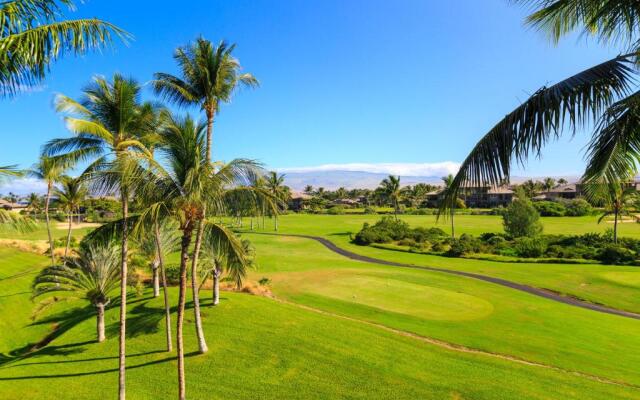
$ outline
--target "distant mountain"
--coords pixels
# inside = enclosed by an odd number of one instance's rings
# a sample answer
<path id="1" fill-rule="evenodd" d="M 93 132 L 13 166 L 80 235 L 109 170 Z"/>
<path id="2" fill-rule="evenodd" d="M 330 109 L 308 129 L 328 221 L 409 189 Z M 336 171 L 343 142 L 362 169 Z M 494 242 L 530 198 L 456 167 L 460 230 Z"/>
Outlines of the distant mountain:
<path id="1" fill-rule="evenodd" d="M 336 170 L 334 171 L 289 172 L 285 172 L 285 183 L 295 191 L 303 191 L 306 185 L 311 185 L 315 188 L 322 187 L 328 190 L 334 190 L 340 187 L 348 189 L 359 188 L 375 189 L 383 179 L 388 177 L 389 174 L 383 173 L 375 173 L 360 171 L 346 171 Z M 424 183 L 439 185 L 443 182 L 440 176 L 401 176 L 401 182 L 402 186 Z M 511 182 L 518 183 L 528 179 L 539 180 L 545 179 L 543 177 L 512 177 Z M 556 179 L 563 178 L 570 182 L 574 182 L 580 178 L 576 176 L 564 176 L 561 175 L 552 177 Z"/>

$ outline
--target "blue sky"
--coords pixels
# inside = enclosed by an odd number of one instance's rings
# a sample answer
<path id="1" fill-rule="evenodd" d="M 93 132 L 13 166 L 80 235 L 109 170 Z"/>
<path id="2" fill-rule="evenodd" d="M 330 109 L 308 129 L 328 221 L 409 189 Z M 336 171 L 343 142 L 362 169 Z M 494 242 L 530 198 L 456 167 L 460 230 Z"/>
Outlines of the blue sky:
<path id="1" fill-rule="evenodd" d="M 52 109 L 53 94 L 60 92 L 74 97 L 95 73 L 108 76 L 119 71 L 146 83 L 156 71 L 177 73 L 171 54 L 175 48 L 201 35 L 213 41 L 224 39 L 237 43 L 236 55 L 244 67 L 261 81 L 260 89 L 240 91 L 229 105 L 224 105 L 216 122 L 214 138 L 214 158 L 228 160 L 240 156 L 262 160 L 270 168 L 313 167 L 326 164 L 432 163 L 461 162 L 475 143 L 492 125 L 540 86 L 554 82 L 615 55 L 615 51 L 575 35 L 554 46 L 543 34 L 523 25 L 528 10 L 504 0 L 429 1 L 419 0 L 281 0 L 187 1 L 167 7 L 164 2 L 86 0 L 71 17 L 101 17 L 131 32 L 135 37 L 128 47 L 117 43 L 115 49 L 79 58 L 68 58 L 55 64 L 40 90 L 0 102 L 1 129 L 0 164 L 30 165 L 36 160 L 41 144 L 50 138 L 68 136 L 61 118 Z M 572 140 L 564 140 L 547 148 L 541 161 L 534 160 L 516 174 L 533 176 L 579 174 L 583 168 L 582 149 L 590 132 L 583 132 Z M 153 96 L 147 87 L 145 97 Z"/>

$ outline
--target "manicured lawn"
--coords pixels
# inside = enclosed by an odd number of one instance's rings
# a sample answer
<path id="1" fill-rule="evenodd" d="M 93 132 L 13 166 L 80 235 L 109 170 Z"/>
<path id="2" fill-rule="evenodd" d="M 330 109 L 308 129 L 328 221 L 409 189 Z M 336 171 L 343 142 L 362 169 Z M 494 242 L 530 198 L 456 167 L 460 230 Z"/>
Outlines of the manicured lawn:
<path id="1" fill-rule="evenodd" d="M 603 383 L 559 371 L 519 364 L 482 355 L 467 354 L 445 349 L 372 326 L 317 313 L 270 299 L 241 294 L 224 293 L 221 305 L 213 310 L 205 299 L 204 320 L 210 352 L 202 356 L 192 353 L 196 348 L 193 327 L 189 318 L 185 329 L 188 356 L 186 362 L 188 398 L 281 399 L 285 398 L 362 399 L 380 398 L 433 399 L 568 399 L 634 399 L 637 393 L 634 389 Z M 2 296 L 11 288 L 13 295 L 0 298 L 2 321 L 11 320 L 0 325 L 0 398 L 39 399 L 44 398 L 71 399 L 99 399 L 115 397 L 117 385 L 117 308 L 113 305 L 107 312 L 107 342 L 100 344 L 93 343 L 95 335 L 94 319 L 89 310 L 78 309 L 70 303 L 58 305 L 38 319 L 40 330 L 31 330 L 30 276 L 15 276 L 34 262 L 46 263 L 46 259 L 30 255 L 10 256 L 0 252 L 1 290 Z M 163 352 L 164 343 L 162 298 L 150 299 L 147 292 L 144 297 L 131 299 L 129 313 L 128 366 L 127 381 L 128 399 L 173 398 L 177 393 L 174 355 Z M 12 350 L 39 341 L 60 319 L 67 322 L 60 328 L 60 335 L 44 348 L 24 358 Z M 264 253 L 265 273 L 276 273 L 277 266 L 268 261 L 273 255 Z M 380 280 L 370 293 L 385 292 Z M 302 273 L 312 271 L 314 262 L 299 268 Z M 611 359 L 611 363 L 626 363 L 627 360 Z M 257 244 L 261 250 L 266 250 L 267 242 Z M 307 250 L 303 248 L 293 250 L 297 254 Z M 273 244 L 272 254 L 281 246 Z M 334 268 L 324 262 L 321 268 Z"/>
<path id="2" fill-rule="evenodd" d="M 273 291 L 276 296 L 317 308 L 343 315 L 494 353 L 507 354 L 564 368 L 640 384 L 637 364 L 640 360 L 634 353 L 640 351 L 640 337 L 635 333 L 640 327 L 640 321 L 580 309 L 481 281 L 425 271 L 402 269 L 353 261 L 331 252 L 318 243 L 307 239 L 248 234 L 258 251 L 259 270 L 252 273 L 254 281 L 264 276 L 271 279 Z"/>
<path id="3" fill-rule="evenodd" d="M 411 264 L 432 266 L 481 273 L 576 296 L 595 302 L 630 311 L 640 312 L 640 268 L 619 266 L 519 263 L 508 263 L 472 260 L 402 252 L 380 249 L 368 246 L 358 246 L 350 243 L 350 235 L 358 231 L 364 222 L 374 222 L 381 216 L 349 215 L 330 216 L 317 215 L 291 214 L 279 217 L 280 233 L 296 233 L 316 235 L 326 237 L 340 246 L 356 253 L 383 259 Z M 547 233 L 587 233 L 593 230 L 603 229 L 602 225 L 597 225 L 597 217 L 563 217 L 542 219 Z M 500 216 L 458 216 L 456 220 L 456 232 L 474 231 L 478 232 L 502 230 Z M 434 216 L 404 216 L 412 226 L 431 226 Z M 622 233 L 635 235 L 640 233 L 640 224 L 623 224 Z M 266 231 L 274 232 L 268 221 Z"/>

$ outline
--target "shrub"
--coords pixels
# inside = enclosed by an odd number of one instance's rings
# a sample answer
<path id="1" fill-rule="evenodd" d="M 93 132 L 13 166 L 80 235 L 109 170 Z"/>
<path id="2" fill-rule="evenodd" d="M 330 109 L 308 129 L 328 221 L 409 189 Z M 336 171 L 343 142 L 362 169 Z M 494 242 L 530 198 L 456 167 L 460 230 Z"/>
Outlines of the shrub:
<path id="1" fill-rule="evenodd" d="M 597 259 L 604 264 L 628 264 L 634 261 L 635 257 L 632 251 L 620 245 L 613 244 L 609 244 L 602 249 L 598 255 Z"/>
<path id="2" fill-rule="evenodd" d="M 564 204 L 552 201 L 541 201 L 533 203 L 534 206 L 541 216 L 548 216 L 555 217 L 564 216 L 567 210 Z"/>
<path id="3" fill-rule="evenodd" d="M 514 245 L 514 249 L 517 255 L 521 257 L 528 258 L 534 258 L 541 257 L 545 253 L 547 245 L 544 240 L 540 238 L 525 237 L 521 237 L 516 239 Z"/>
<path id="4" fill-rule="evenodd" d="M 451 257 L 459 257 L 466 254 L 473 253 L 477 253 L 482 251 L 482 245 L 480 241 L 472 236 L 467 234 L 462 234 L 459 239 L 453 239 L 451 245 L 450 249 L 447 251 L 447 255 Z"/>
<path id="5" fill-rule="evenodd" d="M 340 215 L 345 214 L 345 207 L 342 205 L 337 205 L 332 207 L 327 210 L 327 213 L 331 215 Z"/>
<path id="6" fill-rule="evenodd" d="M 175 285 L 179 284 L 180 276 L 180 266 L 177 264 L 173 264 L 165 267 L 165 271 L 167 282 L 170 285 Z M 189 275 L 189 268 L 187 268 L 187 275 Z"/>
<path id="7" fill-rule="evenodd" d="M 271 284 L 271 280 L 270 279 L 266 277 L 262 277 L 258 282 L 260 286 L 266 286 Z"/>
<path id="8" fill-rule="evenodd" d="M 571 216 L 584 216 L 592 214 L 593 208 L 590 203 L 583 199 L 572 199 L 574 200 L 569 200 L 565 202 L 566 214 L 564 215 Z"/>
<path id="9" fill-rule="evenodd" d="M 367 206 L 367 207 L 364 208 L 364 214 L 368 214 L 373 215 L 377 214 L 377 211 L 372 207 Z"/>
<path id="10" fill-rule="evenodd" d="M 523 237 L 532 237 L 542 233 L 542 226 L 539 220 L 539 213 L 532 204 L 531 200 L 526 197 L 523 192 L 519 192 L 517 198 L 509 206 L 503 214 L 503 223 L 505 231 L 508 235 L 514 238 Z"/>

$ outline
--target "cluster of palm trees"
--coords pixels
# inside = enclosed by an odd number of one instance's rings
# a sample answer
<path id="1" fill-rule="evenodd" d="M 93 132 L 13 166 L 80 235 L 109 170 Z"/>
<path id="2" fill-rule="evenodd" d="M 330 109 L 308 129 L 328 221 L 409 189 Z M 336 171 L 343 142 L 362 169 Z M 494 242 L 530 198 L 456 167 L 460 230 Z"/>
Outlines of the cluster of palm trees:
<path id="1" fill-rule="evenodd" d="M 214 119 L 240 86 L 255 87 L 259 84 L 253 75 L 241 72 L 240 62 L 232 56 L 235 46 L 222 42 L 216 45 L 203 38 L 176 50 L 174 56 L 180 71 L 179 75 L 156 73 L 151 85 L 159 97 L 179 107 L 198 106 L 206 118 L 202 123 L 189 115 L 174 114 L 157 102 L 141 102 L 141 85 L 134 79 L 117 74 L 110 78 L 96 77 L 86 86 L 78 100 L 59 94 L 54 101 L 56 111 L 63 115 L 71 137 L 51 140 L 44 147 L 40 162 L 27 173 L 48 183 L 44 204 L 52 266 L 43 270 L 34 281 L 34 296 L 61 292 L 89 300 L 96 309 L 98 342 L 104 340 L 104 312 L 119 286 L 119 399 L 126 396 L 126 328 L 128 264 L 133 248 L 150 259 L 154 296 L 159 296 L 162 285 L 166 311 L 167 351 L 173 350 L 169 296 L 164 261 L 169 252 L 180 251 L 180 270 L 176 332 L 179 399 L 186 396 L 183 332 L 187 289 L 187 269 L 190 261 L 194 316 L 200 352 L 207 352 L 200 310 L 199 290 L 208 275 L 214 278 L 213 304 L 219 303 L 218 279 L 225 271 L 239 287 L 253 259 L 251 245 L 214 218 L 230 214 L 238 205 L 276 216 L 281 202 L 277 187 L 251 185 L 258 180 L 269 182 L 259 164 L 251 160 L 239 159 L 224 163 L 212 161 Z M 125 40 L 129 34 L 99 19 L 61 21 L 63 6 L 72 6 L 71 0 L 9 0 L 0 5 L 0 90 L 3 96 L 12 96 L 37 84 L 44 78 L 51 62 L 64 53 L 81 54 L 110 44 L 114 35 Z M 120 198 L 122 218 L 98 229 L 88 236 L 75 254 L 69 250 L 70 232 L 63 259 L 55 260 L 49 214 L 51 199 L 54 195 L 69 215 L 76 211 L 88 192 L 116 194 Z M 26 220 L 0 210 L 0 221 L 17 225 Z M 25 174 L 12 166 L 0 167 L 0 177 L 6 178 Z M 70 178 L 65 173 L 81 163 L 89 164 L 78 178 Z"/>
<path id="2" fill-rule="evenodd" d="M 117 193 L 121 203 L 122 219 L 98 229 L 89 236 L 90 247 L 80 251 L 77 257 L 64 263 L 44 270 L 35 286 L 37 294 L 71 289 L 71 282 L 95 274 L 93 293 L 100 293 L 92 301 L 98 310 L 98 325 L 114 279 L 112 272 L 113 254 L 118 253 L 118 281 L 120 288 L 119 398 L 125 397 L 126 315 L 128 265 L 131 249 L 130 239 L 137 241 L 139 250 L 149 256 L 152 267 L 154 295 L 159 296 L 160 280 L 164 289 L 167 327 L 167 350 L 172 351 L 169 305 L 163 257 L 175 248 L 180 252 L 180 269 L 176 334 L 179 398 L 185 398 L 184 351 L 183 334 L 189 267 L 194 308 L 194 319 L 200 353 L 208 352 L 200 310 L 201 270 L 207 270 L 214 279 L 214 305 L 218 303 L 218 280 L 225 269 L 239 286 L 251 262 L 250 247 L 224 225 L 215 219 L 242 205 L 253 210 L 262 208 L 277 216 L 279 197 L 272 189 L 259 164 L 251 160 L 237 159 L 225 164 L 211 161 L 214 118 L 223 103 L 228 101 L 239 86 L 255 87 L 259 83 L 252 75 L 240 72 L 240 63 L 231 55 L 234 47 L 223 42 L 216 46 L 201 37 L 193 43 L 177 49 L 174 56 L 180 70 L 180 76 L 157 72 L 152 86 L 159 96 L 179 106 L 198 105 L 207 119 L 202 123 L 187 114 L 178 116 L 155 103 L 140 101 L 141 86 L 133 79 L 117 74 L 111 79 L 96 77 L 84 89 L 80 99 L 57 95 L 54 108 L 64 116 L 72 137 L 51 140 L 44 147 L 42 161 L 67 166 L 83 161 L 89 165 L 79 178 L 62 180 L 68 196 L 56 193 L 67 209 L 77 209 L 82 183 L 95 192 Z M 267 181 L 265 188 L 251 185 L 258 177 Z M 200 265 L 202 248 L 207 268 Z M 86 285 L 75 285 L 75 289 L 87 290 Z M 47 173 L 40 171 L 43 178 L 49 182 Z"/>

